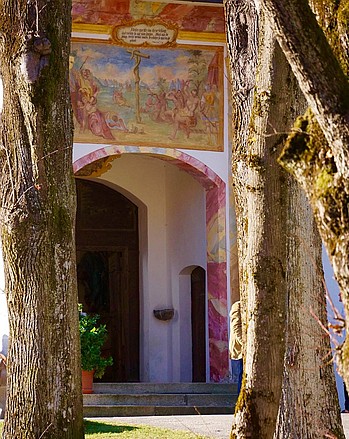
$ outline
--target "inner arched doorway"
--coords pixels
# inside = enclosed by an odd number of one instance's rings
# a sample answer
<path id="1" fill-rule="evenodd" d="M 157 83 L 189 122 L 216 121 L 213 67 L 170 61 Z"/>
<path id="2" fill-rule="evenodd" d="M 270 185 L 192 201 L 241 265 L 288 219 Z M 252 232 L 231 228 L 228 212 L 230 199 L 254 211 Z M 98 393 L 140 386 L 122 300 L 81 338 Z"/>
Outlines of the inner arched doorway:
<path id="1" fill-rule="evenodd" d="M 113 356 L 113 366 L 109 367 L 101 380 L 108 382 L 132 382 L 139 381 L 139 264 L 138 229 L 138 207 L 120 193 L 102 184 L 89 180 L 83 180 L 77 179 L 77 206 L 76 239 L 79 302 L 83 304 L 83 311 L 90 313 L 98 313 L 101 317 L 101 323 L 106 324 L 108 332 L 108 338 L 104 348 L 103 356 Z"/>

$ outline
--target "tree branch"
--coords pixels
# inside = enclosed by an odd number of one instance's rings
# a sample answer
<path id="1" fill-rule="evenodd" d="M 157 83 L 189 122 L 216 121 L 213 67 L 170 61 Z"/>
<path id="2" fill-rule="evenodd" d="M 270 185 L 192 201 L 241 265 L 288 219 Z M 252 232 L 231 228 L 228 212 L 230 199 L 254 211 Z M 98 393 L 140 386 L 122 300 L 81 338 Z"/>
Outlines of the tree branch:
<path id="1" fill-rule="evenodd" d="M 262 4 L 271 22 L 281 46 L 305 96 L 332 150 L 339 172 L 348 179 L 349 176 L 349 83 L 322 30 L 318 23 L 307 1 L 301 0 L 262 0 Z"/>

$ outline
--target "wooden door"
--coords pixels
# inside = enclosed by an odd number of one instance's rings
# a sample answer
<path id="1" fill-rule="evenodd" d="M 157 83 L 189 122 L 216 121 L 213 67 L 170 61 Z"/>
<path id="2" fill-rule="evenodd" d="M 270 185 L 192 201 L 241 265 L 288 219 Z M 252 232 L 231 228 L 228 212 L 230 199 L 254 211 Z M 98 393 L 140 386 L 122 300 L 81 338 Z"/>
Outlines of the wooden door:
<path id="1" fill-rule="evenodd" d="M 205 270 L 198 266 L 191 274 L 191 309 L 192 331 L 192 382 L 206 382 L 206 317 L 205 304 L 206 300 L 205 285 Z"/>
<path id="2" fill-rule="evenodd" d="M 104 356 L 113 356 L 113 366 L 109 367 L 101 380 L 105 382 L 130 382 L 139 381 L 139 275 L 138 222 L 137 207 L 124 196 L 101 184 L 89 181 L 77 181 L 78 207 L 77 214 L 76 237 L 79 295 L 79 302 L 83 304 L 84 311 L 90 313 L 98 313 L 101 317 L 100 322 L 107 325 L 108 337 L 103 350 Z"/>

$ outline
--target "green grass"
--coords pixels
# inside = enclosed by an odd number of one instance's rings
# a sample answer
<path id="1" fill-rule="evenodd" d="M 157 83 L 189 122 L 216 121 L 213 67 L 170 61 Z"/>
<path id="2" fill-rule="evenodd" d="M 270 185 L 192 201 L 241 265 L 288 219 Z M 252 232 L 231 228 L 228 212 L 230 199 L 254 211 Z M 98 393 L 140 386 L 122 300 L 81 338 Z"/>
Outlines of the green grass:
<path id="1" fill-rule="evenodd" d="M 111 421 L 97 421 L 85 420 L 85 438 L 88 439 L 160 439 L 205 439 L 205 437 L 194 433 L 189 433 L 181 431 L 177 431 L 141 425 L 131 425 L 115 423 Z M 0 432 L 2 431 L 3 421 L 0 421 Z"/>

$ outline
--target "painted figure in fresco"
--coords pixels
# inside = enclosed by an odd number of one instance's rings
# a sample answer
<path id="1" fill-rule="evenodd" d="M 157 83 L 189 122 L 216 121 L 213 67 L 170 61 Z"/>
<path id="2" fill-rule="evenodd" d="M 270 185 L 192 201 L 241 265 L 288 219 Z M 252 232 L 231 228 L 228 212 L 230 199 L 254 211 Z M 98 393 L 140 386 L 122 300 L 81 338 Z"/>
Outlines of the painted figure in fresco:
<path id="1" fill-rule="evenodd" d="M 169 92 L 167 97 L 174 103 L 173 116 L 173 133 L 168 137 L 172 140 L 175 140 L 177 135 L 177 131 L 182 130 L 186 135 L 188 139 L 192 130 L 197 124 L 197 111 L 199 107 L 200 101 L 198 94 L 196 89 L 189 90 L 189 85 L 190 84 L 186 83 L 184 88 L 176 91 L 177 92 Z"/>
<path id="2" fill-rule="evenodd" d="M 187 90 L 186 91 L 185 95 L 186 99 L 186 103 L 187 115 L 191 117 L 195 117 L 197 109 L 198 109 L 200 102 L 200 98 L 198 97 L 198 93 L 196 89 L 192 89 L 191 91 Z"/>
<path id="3" fill-rule="evenodd" d="M 154 121 L 159 122 L 169 122 L 173 120 L 172 114 L 173 113 L 169 114 L 167 100 L 167 96 L 165 91 L 161 91 L 160 93 L 156 93 L 149 91 L 148 96 L 143 109 L 143 112 L 148 113 L 150 118 Z"/>
<path id="4" fill-rule="evenodd" d="M 98 92 L 98 88 L 94 81 L 89 69 L 83 69 L 82 67 L 79 69 L 74 68 L 75 57 L 71 54 L 69 61 L 69 69 L 70 67 L 69 76 L 70 90 L 73 113 L 80 127 L 81 132 L 85 131 L 88 125 L 88 108 L 92 101 L 92 97 L 96 98 Z"/>
<path id="5" fill-rule="evenodd" d="M 166 97 L 168 100 L 172 101 L 174 105 L 174 109 L 178 112 L 182 112 L 185 107 L 185 99 L 182 89 L 177 89 L 177 90 L 169 92 Z"/>
<path id="6" fill-rule="evenodd" d="M 71 55 L 69 62 L 70 71 L 69 77 L 71 97 L 72 107 L 75 118 L 80 127 L 80 132 L 85 132 L 88 128 L 94 135 L 108 139 L 115 139 L 105 120 L 104 114 L 97 107 L 97 96 L 99 92 L 99 88 L 90 70 L 81 66 L 79 70 L 74 67 L 75 56 Z"/>
<path id="7" fill-rule="evenodd" d="M 83 95 L 90 97 L 97 97 L 97 95 L 99 91 L 99 89 L 96 83 L 90 70 L 86 68 L 80 68 L 80 93 Z"/>
<path id="8" fill-rule="evenodd" d="M 113 101 L 118 105 L 122 107 L 126 107 L 131 108 L 131 107 L 127 102 L 127 101 L 124 96 L 122 90 L 115 89 L 113 93 Z"/>
<path id="9" fill-rule="evenodd" d="M 206 129 L 206 132 L 208 136 L 209 143 L 215 142 L 217 140 L 218 130 L 218 122 L 219 124 L 218 115 L 218 104 L 217 99 L 216 86 L 211 86 L 207 85 L 205 91 L 202 96 L 200 105 L 201 117 Z"/>
<path id="10" fill-rule="evenodd" d="M 105 120 L 109 128 L 125 132 L 127 132 L 129 131 L 125 124 L 123 119 L 117 114 L 115 113 L 111 115 L 110 113 L 107 113 L 105 117 Z"/>
<path id="11" fill-rule="evenodd" d="M 95 96 L 89 96 L 83 93 L 82 100 L 78 103 L 83 112 L 83 129 L 88 128 L 94 135 L 108 139 L 115 139 L 109 127 L 106 122 L 104 113 L 101 112 L 97 107 L 97 100 Z"/>
<path id="12" fill-rule="evenodd" d="M 81 127 L 83 116 L 78 104 L 79 101 L 81 101 L 80 86 L 80 71 L 74 67 L 75 58 L 75 54 L 73 52 L 69 58 L 69 78 L 70 92 L 73 114 L 77 121 Z"/>
<path id="13" fill-rule="evenodd" d="M 168 105 L 166 97 L 166 92 L 162 90 L 157 96 L 156 112 L 157 116 L 156 120 L 167 121 L 171 120 L 170 119 L 168 115 Z"/>
<path id="14" fill-rule="evenodd" d="M 149 93 L 147 95 L 147 100 L 146 98 L 145 104 L 143 110 L 144 113 L 149 113 L 151 116 L 152 114 L 157 101 L 157 97 L 156 93 L 152 93 L 150 90 Z"/>

